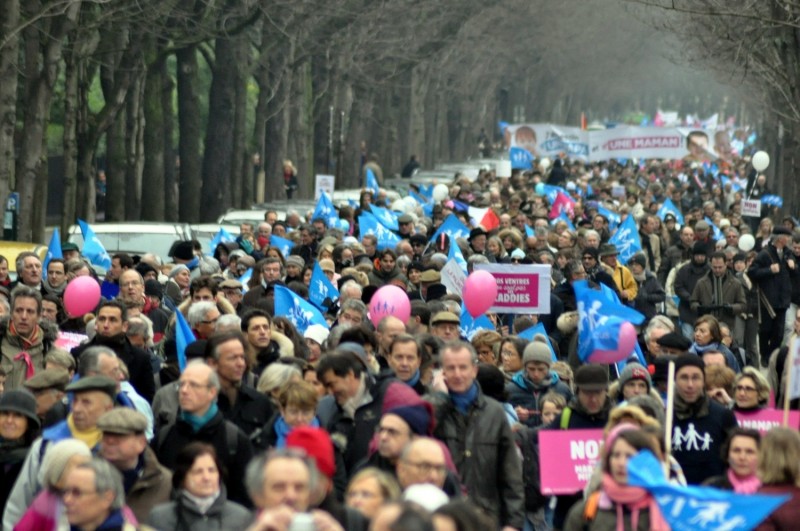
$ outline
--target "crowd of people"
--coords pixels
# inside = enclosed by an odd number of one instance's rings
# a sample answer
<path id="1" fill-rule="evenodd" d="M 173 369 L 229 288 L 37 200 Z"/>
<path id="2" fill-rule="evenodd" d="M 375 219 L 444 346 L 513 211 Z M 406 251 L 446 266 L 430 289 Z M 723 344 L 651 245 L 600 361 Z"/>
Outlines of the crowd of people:
<path id="1" fill-rule="evenodd" d="M 62 244 L 64 258 L 43 263 L 34 252 L 13 257 L 18 279 L 10 281 L 7 258 L 0 257 L 0 502 L 3 530 L 74 529 L 430 530 L 670 529 L 652 494 L 627 484 L 627 460 L 646 449 L 663 462 L 674 485 L 708 485 L 741 493 L 789 493 L 793 497 L 761 523 L 763 529 L 792 529 L 800 513 L 800 425 L 760 432 L 737 426 L 737 416 L 783 405 L 792 344 L 800 331 L 800 234 L 793 218 L 743 218 L 739 201 L 767 194 L 765 179 L 733 164 L 718 175 L 680 163 L 594 164 L 557 160 L 554 165 L 501 178 L 485 169 L 473 180 L 456 174 L 446 199 L 398 213 L 397 245 L 387 246 L 373 234 L 359 234 L 358 215 L 388 203 L 386 191 L 363 191 L 359 204 L 336 207 L 346 229 L 329 227 L 326 219 L 269 211 L 257 226 L 242 224 L 239 236 L 205 253 L 199 242 L 176 242 L 170 256 L 113 254 L 111 267 L 100 275 L 74 244 Z M 550 314 L 489 315 L 492 326 L 463 335 L 461 294 L 448 291 L 441 278 L 451 245 L 460 247 L 470 273 L 478 263 L 551 265 Z M 602 284 L 645 318 L 638 331 L 643 358 L 631 358 L 622 366 L 587 363 L 578 354 L 580 312 L 573 283 L 584 280 L 596 289 Z M 583 490 L 551 497 L 542 486 L 540 435 L 544 430 L 602 429 L 604 444 L 594 473 Z M 286 288 L 305 301 L 319 288 L 310 280 L 316 266 L 339 291 L 319 307 L 327 322 L 300 326 L 295 316 L 276 311 L 276 291 Z M 389 285 L 401 287 L 410 299 L 410 318 L 371 321 L 368 306 L 377 289 Z M 82 275 L 96 278 L 104 297 L 86 315 L 69 315 L 64 306 L 65 285 Z M 638 226 L 641 249 L 623 263 L 613 233 L 631 215 Z M 559 187 L 571 196 L 571 211 L 555 216 L 539 184 Z M 470 229 L 467 239 L 435 231 L 452 214 Z M 468 206 L 493 209 L 497 222 L 485 227 L 470 219 Z M 674 363 L 674 406 L 665 411 L 670 362 Z M 294 242 L 287 257 L 270 241 L 275 236 Z M 664 430 L 667 413 L 675 420 L 667 448 Z M 523 333 L 539 323 L 545 331 L 530 338 Z M 189 342 L 179 329 L 184 320 L 192 332 Z M 664 213 L 666 198 L 677 208 Z"/>

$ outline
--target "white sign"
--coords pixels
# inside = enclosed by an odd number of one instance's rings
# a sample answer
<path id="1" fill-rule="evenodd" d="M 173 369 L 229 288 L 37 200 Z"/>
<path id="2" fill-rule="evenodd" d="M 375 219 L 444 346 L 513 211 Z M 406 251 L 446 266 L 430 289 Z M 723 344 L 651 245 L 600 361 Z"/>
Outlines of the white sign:
<path id="1" fill-rule="evenodd" d="M 466 276 L 458 263 L 455 259 L 450 259 L 441 271 L 441 282 L 447 289 L 448 293 L 460 295 L 463 293 Z"/>
<path id="2" fill-rule="evenodd" d="M 332 199 L 335 186 L 335 176 L 331 175 L 317 174 L 315 177 L 315 200 L 319 200 L 323 192 L 327 193 Z"/>
<path id="3" fill-rule="evenodd" d="M 741 212 L 742 216 L 753 217 L 761 217 L 761 200 L 756 200 L 742 199 L 741 206 Z"/>
<path id="4" fill-rule="evenodd" d="M 789 380 L 789 384 L 788 395 L 790 400 L 800 398 L 800 338 L 796 338 L 791 347 L 791 357 L 790 368 L 791 374 L 788 376 Z"/>

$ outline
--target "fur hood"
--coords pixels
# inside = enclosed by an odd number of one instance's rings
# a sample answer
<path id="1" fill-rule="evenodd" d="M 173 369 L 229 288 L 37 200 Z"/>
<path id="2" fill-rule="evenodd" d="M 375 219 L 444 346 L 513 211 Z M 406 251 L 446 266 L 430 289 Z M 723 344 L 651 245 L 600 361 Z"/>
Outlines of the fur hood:
<path id="1" fill-rule="evenodd" d="M 579 317 L 577 311 L 573 311 L 569 312 L 566 312 L 560 315 L 557 320 L 557 327 L 559 331 L 563 334 L 567 335 L 571 334 L 577 330 Z"/>
<path id="2" fill-rule="evenodd" d="M 38 325 L 43 332 L 43 342 L 52 345 L 58 337 L 58 328 L 55 324 L 43 319 L 39 319 Z M 0 318 L 0 337 L 4 337 L 7 333 L 10 320 L 9 315 L 4 317 Z"/>

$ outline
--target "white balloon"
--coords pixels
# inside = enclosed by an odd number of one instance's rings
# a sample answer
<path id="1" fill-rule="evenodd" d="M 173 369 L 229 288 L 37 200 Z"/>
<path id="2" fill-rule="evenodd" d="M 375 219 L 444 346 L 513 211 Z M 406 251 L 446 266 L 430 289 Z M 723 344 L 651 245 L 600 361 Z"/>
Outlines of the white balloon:
<path id="1" fill-rule="evenodd" d="M 406 204 L 403 199 L 396 199 L 391 205 L 391 209 L 392 211 L 401 212 L 405 212 Z"/>
<path id="2" fill-rule="evenodd" d="M 763 171 L 769 166 L 770 162 L 770 158 L 768 154 L 764 151 L 758 151 L 753 155 L 752 160 L 752 165 L 755 170 L 759 172 Z"/>
<path id="3" fill-rule="evenodd" d="M 748 252 L 754 248 L 755 244 L 755 240 L 752 234 L 745 234 L 740 236 L 738 246 L 740 250 L 744 252 Z"/>
<path id="4" fill-rule="evenodd" d="M 444 184 L 437 184 L 433 190 L 433 197 L 436 202 L 441 202 L 448 198 L 449 194 L 449 188 Z"/>
<path id="5" fill-rule="evenodd" d="M 415 198 L 409 195 L 410 196 L 407 196 L 402 199 L 405 204 L 410 207 L 413 208 L 417 206 L 417 202 Z"/>
<path id="6" fill-rule="evenodd" d="M 545 171 L 550 167 L 551 163 L 550 159 L 546 157 L 544 157 L 539 161 L 539 165 L 543 171 Z"/>

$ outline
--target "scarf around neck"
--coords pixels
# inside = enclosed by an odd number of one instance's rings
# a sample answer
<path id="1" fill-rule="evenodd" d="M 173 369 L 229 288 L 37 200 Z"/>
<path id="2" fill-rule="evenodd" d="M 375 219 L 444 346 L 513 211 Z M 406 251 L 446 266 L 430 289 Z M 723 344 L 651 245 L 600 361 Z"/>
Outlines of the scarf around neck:
<path id="1" fill-rule="evenodd" d="M 744 478 L 737 476 L 730 467 L 727 472 L 727 477 L 733 487 L 734 492 L 741 494 L 755 494 L 761 486 L 762 484 L 758 477 L 754 474 Z"/>
<path id="2" fill-rule="evenodd" d="M 183 498 L 192 503 L 198 510 L 204 516 L 219 497 L 221 493 L 219 489 L 212 495 L 204 497 L 195 496 L 183 488 L 182 493 Z"/>
<path id="3" fill-rule="evenodd" d="M 32 332 L 26 337 L 18 333 L 14 325 L 13 321 L 9 321 L 9 334 L 13 337 L 17 337 L 19 340 L 23 349 L 26 350 L 40 343 L 42 334 L 41 328 L 39 327 L 38 323 L 34 325 Z"/>
<path id="4" fill-rule="evenodd" d="M 418 368 L 417 370 L 408 381 L 405 382 L 407 385 L 413 388 L 419 381 L 421 376 L 420 371 Z"/>
<path id="5" fill-rule="evenodd" d="M 75 426 L 72 414 L 69 414 L 67 418 L 67 425 L 73 437 L 85 443 L 90 449 L 94 449 L 100 442 L 102 438 L 102 431 L 97 428 L 96 426 L 88 430 L 82 431 Z"/>
<path id="6" fill-rule="evenodd" d="M 621 531 L 625 530 L 623 507 L 630 511 L 631 529 L 638 529 L 639 518 L 641 509 L 649 509 L 650 531 L 668 531 L 670 526 L 665 522 L 655 500 L 644 488 L 618 484 L 608 473 L 603 473 L 602 487 L 599 505 L 600 509 L 609 510 L 616 507 L 616 530 Z"/>
<path id="7" fill-rule="evenodd" d="M 700 356 L 709 351 L 719 351 L 720 347 L 719 343 L 714 342 L 704 346 L 701 346 L 696 343 L 693 343 L 689 350 L 690 353 Z"/>
<path id="8" fill-rule="evenodd" d="M 476 401 L 478 394 L 478 386 L 476 382 L 473 382 L 472 386 L 464 393 L 450 392 L 450 396 L 456 409 L 463 414 L 467 413 L 472 405 Z"/>
<path id="9" fill-rule="evenodd" d="M 218 413 L 218 407 L 216 402 L 213 401 L 207 412 L 201 416 L 195 415 L 194 414 L 182 411 L 181 414 L 181 418 L 189 424 L 192 428 L 194 433 L 198 432 Z"/>

